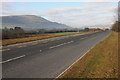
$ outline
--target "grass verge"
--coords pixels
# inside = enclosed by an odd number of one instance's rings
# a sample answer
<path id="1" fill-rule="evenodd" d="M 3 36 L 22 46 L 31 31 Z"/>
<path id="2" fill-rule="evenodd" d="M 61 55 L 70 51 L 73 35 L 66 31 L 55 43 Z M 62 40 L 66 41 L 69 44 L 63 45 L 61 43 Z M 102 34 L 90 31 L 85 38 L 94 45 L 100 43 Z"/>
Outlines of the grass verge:
<path id="1" fill-rule="evenodd" d="M 92 49 L 82 58 L 76 63 L 71 67 L 63 74 L 57 79 L 60 80 L 58 79 L 69 78 L 118 78 L 118 33 L 116 32 L 112 32 L 112 33 L 109 37 L 102 41 L 98 44 Z"/>

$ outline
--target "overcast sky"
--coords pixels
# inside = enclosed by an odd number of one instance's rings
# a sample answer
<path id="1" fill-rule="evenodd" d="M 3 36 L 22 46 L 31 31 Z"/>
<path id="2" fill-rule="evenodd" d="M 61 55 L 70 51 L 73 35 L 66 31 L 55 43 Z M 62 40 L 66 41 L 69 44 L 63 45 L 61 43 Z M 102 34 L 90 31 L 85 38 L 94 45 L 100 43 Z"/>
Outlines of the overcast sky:
<path id="1" fill-rule="evenodd" d="M 41 16 L 51 21 L 53 21 L 69 25 L 70 26 L 79 28 L 83 26 L 91 26 L 95 25 L 96 28 L 99 25 L 105 26 L 103 27 L 109 27 L 105 25 L 110 25 L 115 21 L 117 14 L 117 9 L 118 3 L 116 2 L 4 2 L 4 3 L 0 3 L 1 4 L 2 4 L 2 14 L 0 14 L 2 16 L 20 15 L 34 15 Z"/>

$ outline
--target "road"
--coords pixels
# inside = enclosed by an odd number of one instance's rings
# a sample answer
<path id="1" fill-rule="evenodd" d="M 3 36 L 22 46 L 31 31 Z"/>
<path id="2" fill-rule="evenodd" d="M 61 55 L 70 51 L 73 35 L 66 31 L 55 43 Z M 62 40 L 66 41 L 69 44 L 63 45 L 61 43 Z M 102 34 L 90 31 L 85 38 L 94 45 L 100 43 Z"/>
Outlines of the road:
<path id="1" fill-rule="evenodd" d="M 20 45 L 15 46 L 3 47 L 2 56 L 3 61 L 1 62 L 0 63 L 1 65 L 2 63 L 2 73 L 3 78 L 55 78 L 67 68 L 89 50 L 89 49 L 102 40 L 111 33 L 109 32 L 111 31 L 101 31 L 103 32 L 89 33 L 91 34 L 78 35 L 67 37 L 51 39 L 46 41 L 45 39 L 45 41 L 36 43 L 34 42 L 27 44 Z"/>

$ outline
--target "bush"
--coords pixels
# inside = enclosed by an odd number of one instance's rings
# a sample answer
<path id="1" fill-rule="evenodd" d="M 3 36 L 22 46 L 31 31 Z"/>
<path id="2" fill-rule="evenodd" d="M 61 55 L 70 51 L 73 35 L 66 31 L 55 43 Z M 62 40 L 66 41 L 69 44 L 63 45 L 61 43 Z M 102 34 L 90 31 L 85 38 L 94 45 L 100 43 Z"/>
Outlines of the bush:
<path id="1" fill-rule="evenodd" d="M 84 31 L 87 31 L 85 32 L 89 31 L 89 28 L 85 28 Z"/>
<path id="2" fill-rule="evenodd" d="M 118 21 L 117 21 L 113 24 L 112 29 L 113 31 L 120 32 L 120 22 Z"/>
<path id="3" fill-rule="evenodd" d="M 17 38 L 24 37 L 24 30 L 20 27 L 16 27 L 13 29 L 14 28 L 7 29 L 9 28 L 2 29 L 2 39 L 6 39 Z"/>

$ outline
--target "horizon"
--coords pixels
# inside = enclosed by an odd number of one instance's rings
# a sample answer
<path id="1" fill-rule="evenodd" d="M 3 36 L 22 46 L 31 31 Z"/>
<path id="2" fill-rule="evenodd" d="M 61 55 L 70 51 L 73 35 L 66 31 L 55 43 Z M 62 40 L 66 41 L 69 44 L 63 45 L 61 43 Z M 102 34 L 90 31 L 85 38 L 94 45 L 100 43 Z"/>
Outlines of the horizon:
<path id="1" fill-rule="evenodd" d="M 96 28 L 98 24 L 100 26 L 102 26 L 98 28 L 105 28 L 105 27 L 109 28 L 117 19 L 117 12 L 116 14 L 117 8 L 117 2 L 37 2 L 39 3 L 35 2 L 4 2 L 2 5 L 2 11 L 3 9 L 1 16 L 10 16 L 27 15 L 33 15 L 42 17 L 50 21 L 65 24 L 74 28 L 82 28 L 82 26 L 88 26 L 97 25 L 95 26 Z M 105 26 L 108 25 L 110 26 Z M 22 4 L 22 8 L 21 6 Z"/>

